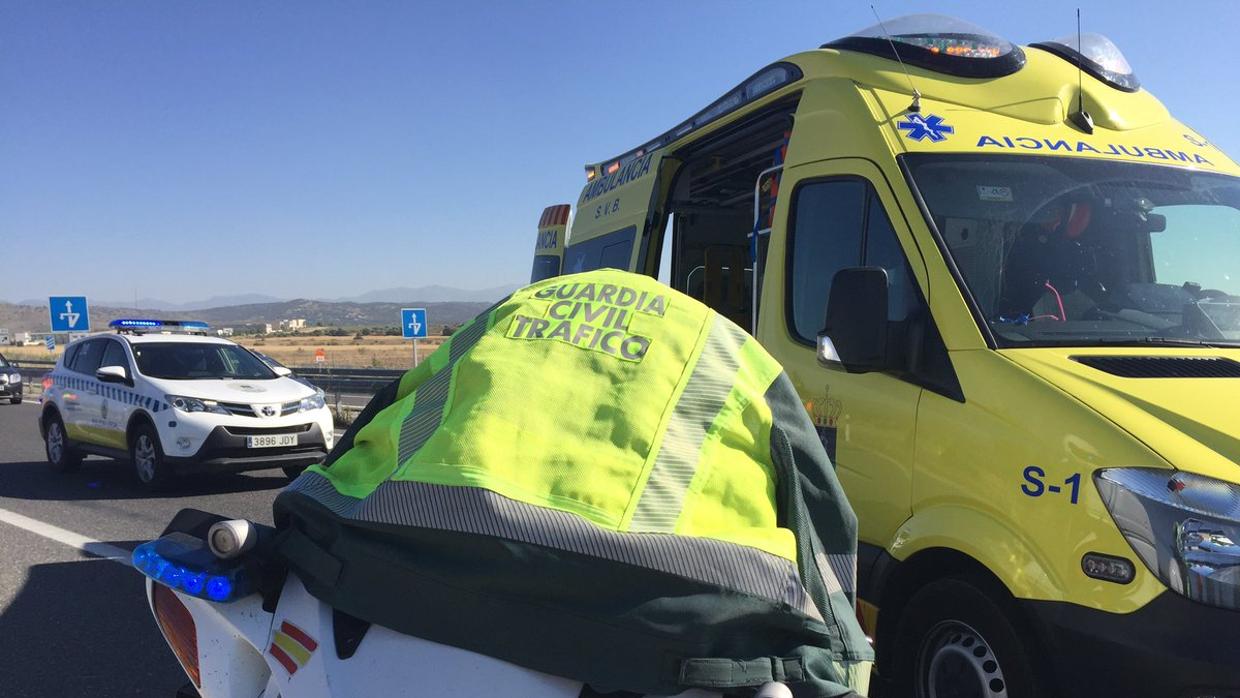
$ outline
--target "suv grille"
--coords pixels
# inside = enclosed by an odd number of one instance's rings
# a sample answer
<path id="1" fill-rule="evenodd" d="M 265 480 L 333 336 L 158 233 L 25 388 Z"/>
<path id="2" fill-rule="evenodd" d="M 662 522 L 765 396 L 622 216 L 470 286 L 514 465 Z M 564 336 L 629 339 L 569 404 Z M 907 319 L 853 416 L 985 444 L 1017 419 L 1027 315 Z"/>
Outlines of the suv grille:
<path id="1" fill-rule="evenodd" d="M 1220 357 L 1160 357 L 1138 356 L 1072 356 L 1073 360 L 1101 371 L 1126 378 L 1240 378 L 1240 362 Z"/>
<path id="2" fill-rule="evenodd" d="M 303 433 L 311 430 L 312 424 L 308 424 L 295 425 L 280 427 L 249 427 L 227 426 L 223 427 L 228 433 L 238 436 L 255 436 L 276 434 Z"/>
<path id="3" fill-rule="evenodd" d="M 218 404 L 234 416 L 251 417 L 259 417 L 252 405 L 241 403 L 232 403 L 220 402 Z M 297 412 L 301 404 L 300 400 L 284 403 L 280 407 L 279 416 L 286 416 Z"/>

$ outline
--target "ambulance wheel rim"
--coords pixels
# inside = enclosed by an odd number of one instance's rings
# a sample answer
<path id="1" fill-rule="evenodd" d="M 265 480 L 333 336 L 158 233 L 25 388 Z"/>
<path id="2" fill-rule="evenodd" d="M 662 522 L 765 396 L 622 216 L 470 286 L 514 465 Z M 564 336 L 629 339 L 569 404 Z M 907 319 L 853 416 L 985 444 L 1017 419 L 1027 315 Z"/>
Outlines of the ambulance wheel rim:
<path id="1" fill-rule="evenodd" d="M 154 444 L 148 435 L 140 434 L 136 439 L 134 449 L 134 464 L 139 478 L 144 482 L 151 482 L 155 476 L 156 454 Z"/>
<path id="2" fill-rule="evenodd" d="M 922 698 L 1002 698 L 1007 696 L 1004 674 L 996 656 L 983 636 L 967 624 L 954 620 L 945 620 L 936 625 L 927 635 L 918 659 L 918 695 Z"/>
<path id="3" fill-rule="evenodd" d="M 59 422 L 55 421 L 48 425 L 47 434 L 47 448 L 49 459 L 54 463 L 60 463 L 64 450 L 64 435 L 61 429 Z"/>

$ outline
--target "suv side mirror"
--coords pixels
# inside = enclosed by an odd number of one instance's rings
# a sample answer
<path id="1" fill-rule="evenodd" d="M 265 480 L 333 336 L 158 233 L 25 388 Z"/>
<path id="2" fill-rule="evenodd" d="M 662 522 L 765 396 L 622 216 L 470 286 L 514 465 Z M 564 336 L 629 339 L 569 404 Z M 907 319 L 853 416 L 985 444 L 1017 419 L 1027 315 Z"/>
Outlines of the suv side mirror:
<path id="1" fill-rule="evenodd" d="M 117 365 L 105 366 L 96 369 L 95 378 L 104 383 L 128 383 L 128 377 L 126 368 Z"/>
<path id="2" fill-rule="evenodd" d="M 282 366 L 271 367 L 271 369 L 277 376 L 282 377 L 286 377 L 292 374 L 294 372 L 292 370 L 286 367 Z"/>
<path id="3" fill-rule="evenodd" d="M 820 363 L 833 368 L 843 367 L 848 373 L 862 373 L 885 370 L 888 366 L 888 272 L 882 267 L 854 267 L 840 270 L 834 277 L 830 289 L 824 326 L 818 337 L 818 356 Z"/>

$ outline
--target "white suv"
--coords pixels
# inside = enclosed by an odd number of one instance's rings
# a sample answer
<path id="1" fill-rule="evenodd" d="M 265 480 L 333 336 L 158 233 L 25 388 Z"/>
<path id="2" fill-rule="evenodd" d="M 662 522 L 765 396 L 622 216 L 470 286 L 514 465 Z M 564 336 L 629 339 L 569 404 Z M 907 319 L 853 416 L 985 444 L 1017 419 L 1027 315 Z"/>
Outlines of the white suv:
<path id="1" fill-rule="evenodd" d="M 87 453 L 131 461 L 140 483 L 153 488 L 182 473 L 231 472 L 281 467 L 290 478 L 325 457 L 333 444 L 333 419 L 321 392 L 287 377 L 288 369 L 272 369 L 246 349 L 226 339 L 205 336 L 206 323 L 145 320 L 114 320 L 115 335 L 92 335 L 69 344 L 52 372 L 45 377 L 40 423 L 49 462 L 58 470 L 74 470 Z"/>

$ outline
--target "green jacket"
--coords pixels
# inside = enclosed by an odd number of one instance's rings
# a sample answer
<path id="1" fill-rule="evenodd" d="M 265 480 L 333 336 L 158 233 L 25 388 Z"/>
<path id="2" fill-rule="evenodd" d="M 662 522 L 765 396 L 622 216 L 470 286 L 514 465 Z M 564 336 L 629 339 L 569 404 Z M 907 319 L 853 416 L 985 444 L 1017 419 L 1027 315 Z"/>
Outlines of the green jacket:
<path id="1" fill-rule="evenodd" d="M 691 688 L 743 689 L 774 679 L 787 681 L 799 696 L 846 695 L 873 657 L 853 615 L 857 523 L 803 407 L 781 367 L 748 334 L 706 306 L 647 277 L 613 270 L 602 270 L 538 282 L 513 294 L 459 330 L 443 347 L 374 399 L 323 465 L 309 469 L 276 500 L 277 523 L 287 531 L 282 552 L 312 593 L 343 612 L 402 631 L 502 658 L 534 669 L 581 680 L 598 689 L 669 695 Z"/>

